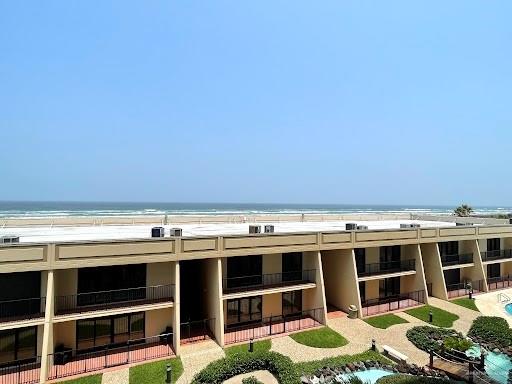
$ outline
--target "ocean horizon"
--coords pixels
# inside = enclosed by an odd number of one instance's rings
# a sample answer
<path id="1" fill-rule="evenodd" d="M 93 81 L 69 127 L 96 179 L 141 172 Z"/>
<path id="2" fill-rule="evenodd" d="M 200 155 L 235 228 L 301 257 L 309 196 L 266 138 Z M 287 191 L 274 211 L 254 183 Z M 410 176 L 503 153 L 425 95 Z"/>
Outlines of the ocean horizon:
<path id="1" fill-rule="evenodd" d="M 157 202 L 95 202 L 65 201 L 61 202 L 11 201 L 0 201 L 0 217 L 42 217 L 81 216 L 132 216 L 155 215 L 238 215 L 265 214 L 331 214 L 370 213 L 386 213 L 451 214 L 455 206 L 429 205 L 390 205 L 368 204 L 302 204 L 258 203 L 189 203 Z M 512 207 L 474 206 L 475 214 L 483 215 L 500 213 L 504 214 L 512 212 Z"/>

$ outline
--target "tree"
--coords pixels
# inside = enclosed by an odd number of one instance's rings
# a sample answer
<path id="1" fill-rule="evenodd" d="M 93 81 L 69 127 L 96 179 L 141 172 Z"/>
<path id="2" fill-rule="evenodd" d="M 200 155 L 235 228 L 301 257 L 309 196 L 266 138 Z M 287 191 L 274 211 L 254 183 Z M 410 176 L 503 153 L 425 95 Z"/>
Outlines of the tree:
<path id="1" fill-rule="evenodd" d="M 471 216 L 471 215 L 474 211 L 472 207 L 466 204 L 463 204 L 456 208 L 455 208 L 453 213 L 455 216 L 462 217 L 466 217 Z"/>

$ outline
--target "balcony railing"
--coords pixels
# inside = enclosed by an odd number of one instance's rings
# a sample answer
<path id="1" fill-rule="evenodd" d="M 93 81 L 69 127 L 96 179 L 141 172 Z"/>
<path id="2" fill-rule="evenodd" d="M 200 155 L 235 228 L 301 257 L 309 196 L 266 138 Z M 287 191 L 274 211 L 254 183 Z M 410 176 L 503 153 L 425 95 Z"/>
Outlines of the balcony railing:
<path id="1" fill-rule="evenodd" d="M 100 370 L 110 367 L 150 360 L 175 355 L 172 346 L 173 333 L 166 333 L 157 336 L 127 341 L 124 345 L 112 347 L 113 346 L 106 346 L 101 349 L 96 351 L 84 350 L 69 350 L 48 355 L 48 364 L 49 380 L 57 379 Z"/>
<path id="2" fill-rule="evenodd" d="M 487 280 L 488 290 L 492 291 L 493 290 L 502 289 L 512 287 L 512 275 L 508 275 L 503 276 L 487 278 Z"/>
<path id="3" fill-rule="evenodd" d="M 28 360 L 20 360 L 7 363 L 2 363 L 0 367 L 0 384 L 32 384 L 39 383 L 40 375 L 41 357 Z"/>
<path id="4" fill-rule="evenodd" d="M 463 264 L 468 264 L 473 263 L 473 256 L 472 252 L 467 254 L 462 254 L 442 255 L 441 258 L 442 266 L 451 266 Z"/>
<path id="5" fill-rule="evenodd" d="M 174 300 L 174 285 L 161 285 L 155 286 L 105 291 L 81 293 L 74 295 L 56 296 L 56 313 L 59 315 L 73 313 L 78 313 L 130 306 L 172 301 Z"/>
<path id="6" fill-rule="evenodd" d="M 215 322 L 215 318 L 209 318 L 207 319 L 190 321 L 181 323 L 180 326 L 180 337 L 182 344 L 193 343 L 199 341 L 210 339 L 214 339 Z"/>
<path id="7" fill-rule="evenodd" d="M 33 298 L 12 300 L 4 301 L 0 301 L 0 322 L 6 322 L 20 320 L 34 319 L 44 317 L 45 309 L 45 304 L 46 302 L 44 297 L 40 298 Z"/>
<path id="8" fill-rule="evenodd" d="M 496 250 L 492 251 L 482 252 L 482 260 L 485 261 L 492 261 L 496 260 L 512 258 L 512 249 L 508 249 L 504 250 Z"/>
<path id="9" fill-rule="evenodd" d="M 311 270 L 307 270 L 286 272 L 269 274 L 224 278 L 223 281 L 223 289 L 224 293 L 228 293 L 241 292 L 266 288 L 271 288 L 288 286 L 300 284 L 315 283 L 316 269 Z"/>
<path id="10" fill-rule="evenodd" d="M 371 276 L 375 275 L 393 273 L 411 271 L 415 271 L 415 259 L 409 259 L 405 260 L 401 260 L 375 263 L 365 264 L 364 269 L 358 272 L 358 276 L 361 277 Z"/>
<path id="11" fill-rule="evenodd" d="M 306 310 L 294 314 L 270 316 L 249 324 L 237 325 L 236 324 L 227 326 L 225 330 L 225 343 L 229 344 L 247 341 L 253 339 L 258 339 L 311 328 L 321 326 L 325 321 L 324 316 L 324 312 L 322 308 Z"/>
<path id="12" fill-rule="evenodd" d="M 403 293 L 383 298 L 370 299 L 362 301 L 361 306 L 362 316 L 368 316 L 386 312 L 398 310 L 420 305 L 425 303 L 425 290 L 412 291 L 414 292 Z"/>
<path id="13" fill-rule="evenodd" d="M 467 295 L 471 292 L 476 293 L 483 292 L 484 280 L 477 280 L 477 281 L 454 283 L 456 284 L 447 284 L 446 286 L 448 298 L 460 297 Z"/>

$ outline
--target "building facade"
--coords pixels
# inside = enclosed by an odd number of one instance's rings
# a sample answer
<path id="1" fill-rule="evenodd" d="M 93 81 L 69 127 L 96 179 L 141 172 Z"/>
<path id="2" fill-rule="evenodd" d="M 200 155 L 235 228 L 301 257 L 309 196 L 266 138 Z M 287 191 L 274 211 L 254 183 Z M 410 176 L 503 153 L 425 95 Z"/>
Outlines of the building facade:
<path id="1" fill-rule="evenodd" d="M 447 300 L 464 295 L 509 287 L 512 270 L 512 225 L 466 225 L 461 226 L 281 233 L 121 240 L 56 241 L 0 245 L 0 384 L 43 382 L 123 364 L 178 355 L 183 344 L 211 338 L 222 346 L 306 329 L 326 324 L 327 312 L 332 309 L 347 310 L 354 305 L 360 318 L 428 303 L 429 295 Z"/>

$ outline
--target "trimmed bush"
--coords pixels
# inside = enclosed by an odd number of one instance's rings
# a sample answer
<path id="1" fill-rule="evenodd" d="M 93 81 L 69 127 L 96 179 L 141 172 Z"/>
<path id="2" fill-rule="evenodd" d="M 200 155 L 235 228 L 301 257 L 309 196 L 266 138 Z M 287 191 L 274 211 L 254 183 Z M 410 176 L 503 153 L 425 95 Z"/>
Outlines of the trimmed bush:
<path id="1" fill-rule="evenodd" d="M 482 316 L 475 319 L 469 331 L 468 336 L 475 340 L 488 346 L 491 345 L 496 347 L 505 348 L 512 346 L 512 332 L 506 320 L 500 317 L 494 317 Z"/>
<path id="2" fill-rule="evenodd" d="M 256 378 L 257 377 L 252 376 L 251 377 L 245 378 L 242 380 L 242 384 L 264 384 Z"/>
<path id="3" fill-rule="evenodd" d="M 448 380 L 442 380 L 438 378 L 427 377 L 419 376 L 415 376 L 396 374 L 398 375 L 391 375 L 383 377 L 377 380 L 376 384 L 428 384 L 451 383 L 457 383 L 456 381 Z"/>
<path id="4" fill-rule="evenodd" d="M 462 334 L 451 329 L 446 329 L 427 326 L 418 326 L 408 330 L 406 334 L 407 338 L 418 348 L 427 352 L 431 350 L 438 352 L 442 351 L 445 339 L 451 338 L 459 340 L 464 338 Z M 452 345 L 456 345 L 454 341 Z"/>
<path id="5" fill-rule="evenodd" d="M 449 351 L 450 350 L 454 350 L 462 352 L 464 352 L 471 348 L 473 344 L 470 340 L 462 338 L 456 337 L 449 337 L 445 339 L 444 338 L 443 345 L 444 349 Z"/>
<path id="6" fill-rule="evenodd" d="M 224 358 L 211 363 L 194 377 L 192 384 L 222 384 L 225 380 L 238 375 L 259 370 L 266 370 L 272 373 L 276 378 L 280 384 L 295 384 L 300 383 L 300 376 L 290 358 L 275 352 L 269 351 L 260 351 L 262 350 L 251 353 L 247 352 L 230 355 Z"/>

